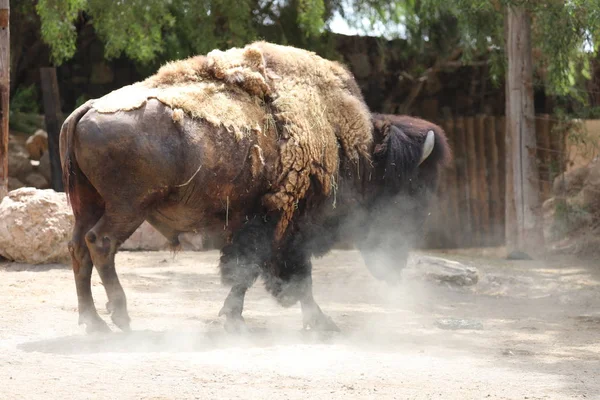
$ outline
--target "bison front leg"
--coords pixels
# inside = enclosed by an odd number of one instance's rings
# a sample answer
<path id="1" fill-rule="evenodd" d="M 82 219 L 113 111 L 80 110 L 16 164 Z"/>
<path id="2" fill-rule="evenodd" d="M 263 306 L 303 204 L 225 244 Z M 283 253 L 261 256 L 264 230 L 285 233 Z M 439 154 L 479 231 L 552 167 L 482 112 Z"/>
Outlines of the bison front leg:
<path id="1" fill-rule="evenodd" d="M 330 331 L 340 331 L 332 319 L 324 313 L 316 302 L 313 295 L 312 280 L 312 264 L 309 257 L 302 249 L 301 245 L 289 245 L 287 249 L 281 252 L 281 257 L 277 261 L 274 269 L 276 276 L 272 275 L 266 276 L 266 288 L 277 299 L 279 303 L 285 307 L 291 306 L 299 301 L 301 305 L 303 320 L 303 329 L 307 330 Z"/>
<path id="2" fill-rule="evenodd" d="M 142 223 L 143 217 L 132 214 L 106 213 L 99 221 L 85 236 L 86 243 L 90 251 L 91 257 L 100 277 L 108 298 L 107 308 L 111 315 L 112 321 L 123 331 L 130 331 L 130 318 L 128 314 L 126 297 L 117 275 L 115 267 L 115 256 L 119 245 L 129 237 Z"/>
<path id="3" fill-rule="evenodd" d="M 324 313 L 314 299 L 312 288 L 312 277 L 308 276 L 304 285 L 305 287 L 300 301 L 303 319 L 303 329 L 306 330 L 329 331 L 334 331 L 339 332 L 340 330 L 330 317 Z"/>
<path id="4" fill-rule="evenodd" d="M 274 223 L 270 220 L 265 220 L 261 218 L 254 218 L 243 226 L 234 235 L 231 243 L 225 246 L 222 250 L 219 267 L 223 284 L 232 287 L 218 316 L 226 316 L 225 329 L 229 332 L 237 333 L 247 331 L 242 315 L 245 295 L 247 291 L 254 283 L 260 274 L 262 267 L 271 255 L 271 240 Z"/>
<path id="5" fill-rule="evenodd" d="M 247 331 L 246 325 L 242 315 L 244 304 L 245 294 L 255 281 L 259 275 L 259 269 L 255 263 L 256 261 L 246 252 L 247 248 L 240 247 L 243 242 L 235 242 L 229 245 L 222 249 L 222 254 L 219 265 L 221 274 L 222 283 L 232 287 L 218 316 L 226 316 L 225 326 L 225 330 L 231 333 L 242 333 Z"/>
<path id="6" fill-rule="evenodd" d="M 242 315 L 246 291 L 250 288 L 247 285 L 241 284 L 232 287 L 226 299 L 222 308 L 219 313 L 219 316 L 226 316 L 224 327 L 226 331 L 232 333 L 243 333 L 247 331 L 247 328 Z"/>

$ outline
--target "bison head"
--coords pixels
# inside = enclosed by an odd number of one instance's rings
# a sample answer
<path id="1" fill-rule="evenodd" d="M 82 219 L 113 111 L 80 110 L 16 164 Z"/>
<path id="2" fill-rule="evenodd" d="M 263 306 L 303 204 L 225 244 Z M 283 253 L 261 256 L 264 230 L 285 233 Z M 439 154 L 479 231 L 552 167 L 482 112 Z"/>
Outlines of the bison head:
<path id="1" fill-rule="evenodd" d="M 422 228 L 428 214 L 430 201 L 436 191 L 439 172 L 444 163 L 449 160 L 449 150 L 443 130 L 430 122 L 415 118 L 403 116 L 375 115 L 374 120 L 376 146 L 373 153 L 374 174 L 368 186 L 368 202 L 366 222 L 363 227 L 362 239 L 358 245 L 369 271 L 377 278 L 392 283 L 399 281 L 402 269 L 406 266 L 409 251 L 417 245 L 422 238 Z"/>

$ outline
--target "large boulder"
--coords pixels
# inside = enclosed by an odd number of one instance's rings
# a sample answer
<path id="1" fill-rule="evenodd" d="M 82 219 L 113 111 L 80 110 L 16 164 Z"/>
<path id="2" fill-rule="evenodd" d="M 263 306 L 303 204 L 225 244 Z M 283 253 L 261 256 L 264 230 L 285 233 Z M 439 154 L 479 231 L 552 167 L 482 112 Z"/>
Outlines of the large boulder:
<path id="1" fill-rule="evenodd" d="M 589 211 L 596 213 L 600 210 L 600 160 L 597 160 L 590 164 L 589 171 L 583 185 L 581 192 L 581 207 Z"/>
<path id="2" fill-rule="evenodd" d="M 0 202 L 0 255 L 7 259 L 23 263 L 37 264 L 54 263 L 67 263 L 70 259 L 67 243 L 71 237 L 74 221 L 71 209 L 68 205 L 64 193 L 58 193 L 52 190 L 40 190 L 33 188 L 21 188 L 11 192 Z"/>
<path id="3" fill-rule="evenodd" d="M 19 179 L 19 180 L 24 181 L 27 176 L 34 171 L 34 168 L 26 153 L 18 148 L 13 151 L 9 151 L 8 158 L 8 170 L 9 176 Z"/>
<path id="4" fill-rule="evenodd" d="M 557 196 L 573 196 L 580 192 L 589 173 L 589 169 L 586 165 L 572 170 L 556 177 L 553 183 L 553 193 Z"/>
<path id="5" fill-rule="evenodd" d="M 9 176 L 8 181 L 8 190 L 10 191 L 18 189 L 27 186 L 17 178 L 16 178 Z"/>
<path id="6" fill-rule="evenodd" d="M 120 246 L 120 250 L 141 251 L 152 251 L 169 250 L 169 243 L 167 239 L 153 227 L 149 223 L 145 222 Z M 179 239 L 183 250 L 194 251 L 200 251 L 204 249 L 202 235 L 191 233 L 184 233 L 179 235 Z"/>
<path id="7" fill-rule="evenodd" d="M 120 249 L 124 250 L 155 251 L 168 249 L 168 240 L 148 223 L 144 222 L 121 246 Z"/>
<path id="8" fill-rule="evenodd" d="M 418 279 L 425 280 L 441 284 L 446 284 L 454 286 L 471 286 L 476 284 L 479 280 L 479 273 L 477 268 L 463 264 L 459 262 L 438 257 L 428 256 L 417 254 L 413 254 L 409 259 L 407 267 L 404 272 L 404 276 L 410 279 Z"/>
<path id="9" fill-rule="evenodd" d="M 179 239 L 183 249 L 189 251 L 201 251 L 205 249 L 204 240 L 203 236 L 199 234 L 195 233 L 187 232 L 189 233 L 183 233 L 179 235 Z"/>
<path id="10" fill-rule="evenodd" d="M 50 188 L 50 186 L 48 182 L 44 176 L 36 172 L 32 172 L 26 177 L 25 178 L 24 182 L 27 186 L 32 187 L 39 189 L 46 189 Z"/>
<path id="11" fill-rule="evenodd" d="M 51 182 L 52 181 L 51 176 L 51 170 L 49 154 L 48 152 L 45 152 L 41 157 L 39 160 L 39 165 L 35 167 L 35 171 L 40 174 L 45 178 L 47 182 Z"/>

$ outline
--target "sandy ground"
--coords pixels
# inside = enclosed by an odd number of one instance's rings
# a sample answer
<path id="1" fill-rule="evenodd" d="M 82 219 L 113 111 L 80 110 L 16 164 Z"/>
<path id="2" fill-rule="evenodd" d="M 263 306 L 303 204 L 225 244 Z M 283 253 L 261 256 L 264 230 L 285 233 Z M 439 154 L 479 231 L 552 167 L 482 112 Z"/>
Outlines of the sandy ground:
<path id="1" fill-rule="evenodd" d="M 394 289 L 371 278 L 354 251 L 337 251 L 315 262 L 314 282 L 317 302 L 342 328 L 342 334 L 322 334 L 301 331 L 300 306 L 285 309 L 277 305 L 258 282 L 247 296 L 245 318 L 252 332 L 243 337 L 226 334 L 217 315 L 227 291 L 220 286 L 216 268 L 218 253 L 179 253 L 175 259 L 168 253 L 118 253 L 118 270 L 128 297 L 134 332 L 88 337 L 77 323 L 75 287 L 70 269 L 60 265 L 37 267 L 18 264 L 0 264 L 0 399 L 256 399 L 357 398 L 435 399 L 543 399 L 600 398 L 600 267 L 573 260 L 545 262 L 510 262 L 488 257 L 459 254 L 444 255 L 479 268 L 481 279 L 475 287 L 458 289 L 411 280 Z M 483 324 L 482 330 L 444 330 L 435 325 L 442 318 L 466 318 Z M 110 320 L 103 310 L 106 296 L 95 274 L 93 291 L 103 319 Z"/>

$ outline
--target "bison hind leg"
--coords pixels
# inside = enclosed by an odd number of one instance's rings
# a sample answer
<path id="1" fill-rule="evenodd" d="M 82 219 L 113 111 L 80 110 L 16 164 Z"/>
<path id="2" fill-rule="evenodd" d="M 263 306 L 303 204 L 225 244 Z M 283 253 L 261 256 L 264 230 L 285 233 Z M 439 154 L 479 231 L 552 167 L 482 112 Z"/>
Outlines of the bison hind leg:
<path id="1" fill-rule="evenodd" d="M 108 332 L 111 330 L 106 323 L 98 314 L 94 302 L 91 289 L 91 277 L 93 269 L 93 265 L 88 247 L 85 242 L 85 235 L 94 225 L 99 219 L 103 211 L 100 207 L 91 206 L 77 214 L 72 237 L 68 245 L 72 261 L 72 265 L 76 286 L 78 302 L 79 324 L 86 326 L 86 333 L 103 332 Z"/>
<path id="2" fill-rule="evenodd" d="M 139 227 L 145 218 L 137 212 L 131 211 L 118 211 L 107 207 L 107 211 L 85 236 L 85 240 L 93 262 L 100 277 L 108 298 L 107 308 L 111 315 L 111 319 L 122 331 L 130 331 L 130 318 L 127 311 L 126 296 L 117 275 L 115 265 L 115 256 L 119 246 Z"/>

